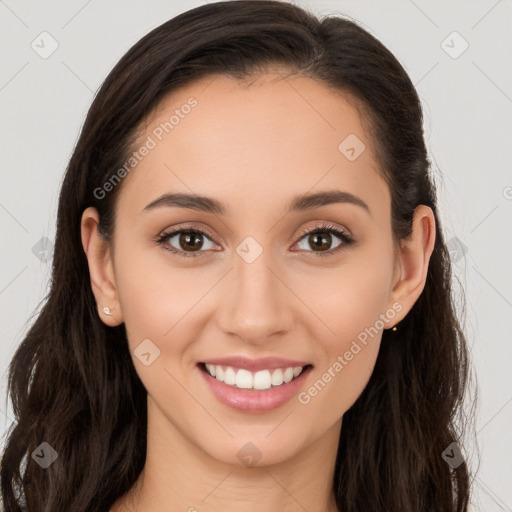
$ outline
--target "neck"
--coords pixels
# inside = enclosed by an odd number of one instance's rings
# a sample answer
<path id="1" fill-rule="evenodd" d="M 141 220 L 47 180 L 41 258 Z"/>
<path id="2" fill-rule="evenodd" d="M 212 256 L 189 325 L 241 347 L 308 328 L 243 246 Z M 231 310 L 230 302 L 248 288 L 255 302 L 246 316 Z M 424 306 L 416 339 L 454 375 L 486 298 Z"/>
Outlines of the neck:
<path id="1" fill-rule="evenodd" d="M 306 510 L 310 512 L 337 512 L 332 485 L 341 424 L 341 420 L 320 438 L 289 459 L 272 465 L 247 467 L 230 465 L 211 457 L 194 444 L 168 421 L 150 399 L 148 405 L 148 440 L 145 466 L 133 488 L 117 502 L 110 512 L 172 512 L 179 510 L 190 512 L 217 512 L 221 510 L 230 511 L 235 507 L 237 512 L 294 512 Z"/>

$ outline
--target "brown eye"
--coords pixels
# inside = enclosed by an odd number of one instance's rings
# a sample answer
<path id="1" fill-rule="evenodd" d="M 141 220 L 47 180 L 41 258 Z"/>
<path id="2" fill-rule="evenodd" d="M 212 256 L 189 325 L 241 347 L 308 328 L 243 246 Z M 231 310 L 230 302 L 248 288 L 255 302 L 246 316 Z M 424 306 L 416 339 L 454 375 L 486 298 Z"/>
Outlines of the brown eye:
<path id="1" fill-rule="evenodd" d="M 297 244 L 299 248 L 306 252 L 313 253 L 317 256 L 326 256 L 331 255 L 344 248 L 354 243 L 354 239 L 344 231 L 334 226 L 327 224 L 308 229 L 302 236 Z"/>
<path id="2" fill-rule="evenodd" d="M 186 250 L 189 249 L 193 251 L 196 251 L 202 248 L 203 242 L 201 238 L 202 235 L 198 234 L 194 232 L 182 232 L 179 236 L 179 243 L 180 247 Z"/>
<path id="3" fill-rule="evenodd" d="M 163 248 L 183 257 L 191 257 L 202 256 L 204 252 L 213 248 L 215 244 L 212 241 L 204 232 L 196 229 L 179 229 L 164 234 L 157 238 L 156 240 Z"/>
<path id="4" fill-rule="evenodd" d="M 325 231 L 315 231 L 317 232 L 311 233 L 304 238 L 312 249 L 316 252 L 324 252 L 337 247 L 341 244 L 341 240 L 332 248 L 333 238 L 331 234 Z"/>

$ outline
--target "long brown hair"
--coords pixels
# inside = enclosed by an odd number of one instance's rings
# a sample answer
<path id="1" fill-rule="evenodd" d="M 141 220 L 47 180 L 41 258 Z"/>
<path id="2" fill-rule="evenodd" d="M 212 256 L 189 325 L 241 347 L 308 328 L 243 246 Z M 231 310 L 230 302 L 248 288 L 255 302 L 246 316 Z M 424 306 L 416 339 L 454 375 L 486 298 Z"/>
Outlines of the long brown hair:
<path id="1" fill-rule="evenodd" d="M 243 0 L 207 4 L 185 12 L 161 25 L 137 42 L 112 69 L 93 101 L 64 177 L 59 202 L 51 284 L 45 303 L 16 352 L 9 367 L 8 388 L 16 420 L 9 431 L 1 463 L 1 494 L 7 512 L 104 512 L 134 485 L 145 463 L 147 426 L 146 391 L 131 361 L 124 324 L 108 328 L 99 318 L 80 235 L 81 213 L 91 205 L 99 211 L 101 231 L 108 241 L 113 234 L 115 201 L 121 185 L 99 200 L 95 193 L 128 158 L 140 124 L 169 92 L 197 79 L 218 74 L 242 78 L 276 63 L 357 98 L 374 137 L 382 171 L 391 191 L 393 237 L 399 241 L 410 234 L 414 208 L 422 203 L 433 210 L 436 220 L 436 239 L 424 290 L 396 332 L 384 331 L 376 366 L 366 389 L 344 416 L 333 482 L 338 508 L 344 512 L 391 511 L 466 512 L 470 493 L 468 466 L 464 462 L 454 469 L 440 455 L 452 442 L 462 443 L 462 431 L 455 428 L 468 380 L 468 351 L 452 298 L 450 261 L 436 207 L 436 196 L 424 140 L 421 104 L 412 82 L 399 62 L 379 41 L 353 21 L 337 16 L 320 18 L 295 5 L 279 1 Z M 30 455 L 45 441 L 58 453 L 58 459 L 45 470 Z"/>

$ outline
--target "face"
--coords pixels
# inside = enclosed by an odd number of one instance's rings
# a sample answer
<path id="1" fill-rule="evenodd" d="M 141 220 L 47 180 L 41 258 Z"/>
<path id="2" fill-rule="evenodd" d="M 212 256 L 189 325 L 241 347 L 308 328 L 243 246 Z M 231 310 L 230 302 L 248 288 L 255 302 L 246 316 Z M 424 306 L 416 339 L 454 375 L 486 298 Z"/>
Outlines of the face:
<path id="1" fill-rule="evenodd" d="M 353 102 L 316 81 L 298 76 L 282 81 L 277 74 L 263 74 L 249 86 L 220 75 L 185 87 L 167 97 L 148 121 L 134 150 L 145 144 L 149 149 L 123 180 L 116 208 L 116 224 L 111 256 L 117 303 L 113 317 L 125 323 L 134 365 L 147 391 L 150 423 L 175 432 L 203 453 L 225 463 L 243 465 L 244 450 L 268 464 L 290 459 L 331 432 L 338 436 L 343 414 L 360 395 L 368 381 L 376 361 L 383 329 L 396 324 L 401 306 L 393 293 L 397 272 L 397 260 L 392 241 L 389 189 L 379 172 L 374 150 Z M 191 194 L 187 207 L 164 198 L 165 194 Z M 315 201 L 299 200 L 304 195 L 329 193 Z M 227 380 L 226 384 L 206 373 L 204 362 L 213 373 Z M 197 201 L 197 196 L 208 197 L 210 201 Z M 262 390 L 243 388 L 254 384 Z"/>

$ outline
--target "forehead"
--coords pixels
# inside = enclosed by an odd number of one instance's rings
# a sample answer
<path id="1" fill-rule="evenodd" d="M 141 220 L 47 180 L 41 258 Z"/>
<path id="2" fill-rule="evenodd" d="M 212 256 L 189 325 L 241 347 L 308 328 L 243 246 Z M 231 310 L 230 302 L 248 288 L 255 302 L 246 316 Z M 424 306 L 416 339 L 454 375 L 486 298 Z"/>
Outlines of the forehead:
<path id="1" fill-rule="evenodd" d="M 324 189 L 341 188 L 353 193 L 365 191 L 366 196 L 383 192 L 387 187 L 380 176 L 371 141 L 366 133 L 355 101 L 352 97 L 330 89 L 323 83 L 300 76 L 283 78 L 279 72 L 269 72 L 243 83 L 231 77 L 218 75 L 200 80 L 174 91 L 165 98 L 141 127 L 139 139 L 132 150 L 136 151 L 145 145 L 151 147 L 124 179 L 120 202 L 140 210 L 153 199 L 165 192 L 183 192 L 217 197 L 228 205 L 234 201 L 267 203 L 305 193 L 315 187 Z"/>

